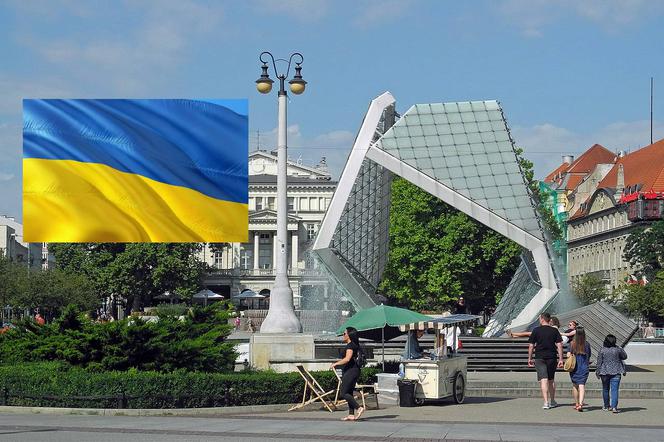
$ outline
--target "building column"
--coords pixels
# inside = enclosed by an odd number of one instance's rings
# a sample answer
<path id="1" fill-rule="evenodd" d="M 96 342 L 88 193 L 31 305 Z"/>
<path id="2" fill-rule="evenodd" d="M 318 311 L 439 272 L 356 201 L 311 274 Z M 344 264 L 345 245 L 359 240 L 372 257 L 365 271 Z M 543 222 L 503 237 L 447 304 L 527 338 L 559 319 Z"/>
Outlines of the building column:
<path id="1" fill-rule="evenodd" d="M 237 269 L 237 268 L 241 268 L 240 255 L 240 249 L 241 243 L 232 243 L 232 256 L 233 264 L 232 268 Z"/>
<path id="2" fill-rule="evenodd" d="M 255 230 L 254 235 L 254 248 L 253 265 L 253 269 L 259 269 L 259 258 L 260 236 L 260 232 Z"/>
<path id="3" fill-rule="evenodd" d="M 278 252 L 277 245 L 278 243 L 277 238 L 277 232 L 273 232 L 272 237 L 272 246 L 273 250 L 272 261 L 272 269 L 276 269 L 277 267 L 277 250 Z"/>
<path id="4" fill-rule="evenodd" d="M 291 250 L 292 258 L 291 267 L 293 270 L 293 272 L 295 272 L 297 268 L 298 260 L 298 233 L 299 232 L 295 231 L 292 234 L 292 243 Z"/>

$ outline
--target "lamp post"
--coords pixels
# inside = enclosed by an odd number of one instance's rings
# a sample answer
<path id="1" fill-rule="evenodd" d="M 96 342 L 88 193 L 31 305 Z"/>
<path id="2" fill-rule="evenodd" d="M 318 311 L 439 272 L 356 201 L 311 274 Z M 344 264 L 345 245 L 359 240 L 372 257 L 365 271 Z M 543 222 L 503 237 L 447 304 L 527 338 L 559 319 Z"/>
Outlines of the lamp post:
<path id="1" fill-rule="evenodd" d="M 285 84 L 294 58 L 300 60 L 295 62 L 295 74 L 289 82 L 291 92 L 297 96 L 304 92 L 306 84 L 301 75 L 303 56 L 297 52 L 290 55 L 289 59 L 275 59 L 270 52 L 262 52 L 259 59 L 262 63 L 262 72 L 260 77 L 256 82 L 257 90 L 263 94 L 269 93 L 272 89 L 273 80 L 269 78 L 267 61 L 271 60 L 274 72 L 279 81 L 278 102 L 278 134 L 277 141 L 278 159 L 277 190 L 277 253 L 275 282 L 270 297 L 270 303 L 267 315 L 261 326 L 260 333 L 299 333 L 303 330 L 294 310 L 293 299 L 293 292 L 288 279 L 287 266 L 288 259 L 287 202 L 287 95 Z M 286 72 L 279 73 L 276 64 L 277 61 L 287 63 Z"/>

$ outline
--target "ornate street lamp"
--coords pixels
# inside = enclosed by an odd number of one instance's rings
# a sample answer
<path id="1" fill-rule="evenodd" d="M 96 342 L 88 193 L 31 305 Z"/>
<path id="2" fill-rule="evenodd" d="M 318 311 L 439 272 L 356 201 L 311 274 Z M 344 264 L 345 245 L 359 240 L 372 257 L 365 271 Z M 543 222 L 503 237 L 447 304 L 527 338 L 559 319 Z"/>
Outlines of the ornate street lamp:
<path id="1" fill-rule="evenodd" d="M 259 60 L 263 63 L 261 67 L 262 71 L 260 78 L 256 82 L 257 90 L 264 95 L 272 90 L 273 80 L 269 77 L 267 60 L 271 60 L 275 75 L 279 80 L 278 103 L 278 137 L 277 141 L 278 161 L 277 188 L 277 251 L 275 283 L 271 292 L 268 313 L 261 326 L 260 333 L 299 333 L 303 330 L 300 322 L 295 314 L 293 302 L 293 292 L 288 279 L 288 247 L 287 214 L 288 210 L 287 201 L 287 95 L 285 84 L 294 58 L 300 60 L 295 62 L 295 74 L 289 82 L 291 92 L 297 96 L 304 92 L 306 84 L 301 75 L 303 56 L 297 52 L 290 55 L 289 59 L 275 59 L 270 52 L 264 52 L 260 54 Z M 276 61 L 287 63 L 285 73 L 278 73 Z"/>

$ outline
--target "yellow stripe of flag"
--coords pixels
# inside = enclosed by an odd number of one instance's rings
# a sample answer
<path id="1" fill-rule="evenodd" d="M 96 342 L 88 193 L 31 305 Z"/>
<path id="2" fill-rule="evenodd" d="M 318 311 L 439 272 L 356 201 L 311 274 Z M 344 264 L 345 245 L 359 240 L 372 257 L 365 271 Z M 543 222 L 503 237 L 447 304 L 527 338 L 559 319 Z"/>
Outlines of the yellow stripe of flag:
<path id="1" fill-rule="evenodd" d="M 24 241 L 32 242 L 173 242 L 173 238 L 178 238 L 178 242 L 246 242 L 248 238 L 248 204 L 218 200 L 188 188 L 166 184 L 138 175 L 122 172 L 106 165 L 68 160 L 52 160 L 25 158 L 23 162 L 24 190 Z"/>

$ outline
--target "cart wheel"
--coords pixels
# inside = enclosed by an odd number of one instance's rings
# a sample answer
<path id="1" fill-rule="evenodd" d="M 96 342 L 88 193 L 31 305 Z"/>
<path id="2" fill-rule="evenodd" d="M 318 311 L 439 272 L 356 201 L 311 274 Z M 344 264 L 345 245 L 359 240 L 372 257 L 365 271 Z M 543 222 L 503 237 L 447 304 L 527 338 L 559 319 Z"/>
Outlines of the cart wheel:
<path id="1" fill-rule="evenodd" d="M 423 406 L 425 401 L 424 398 L 415 398 L 415 404 L 418 406 Z"/>
<path id="2" fill-rule="evenodd" d="M 453 399 L 456 404 L 459 404 L 463 402 L 465 398 L 465 380 L 461 372 L 457 372 L 457 373 L 453 381 Z"/>

